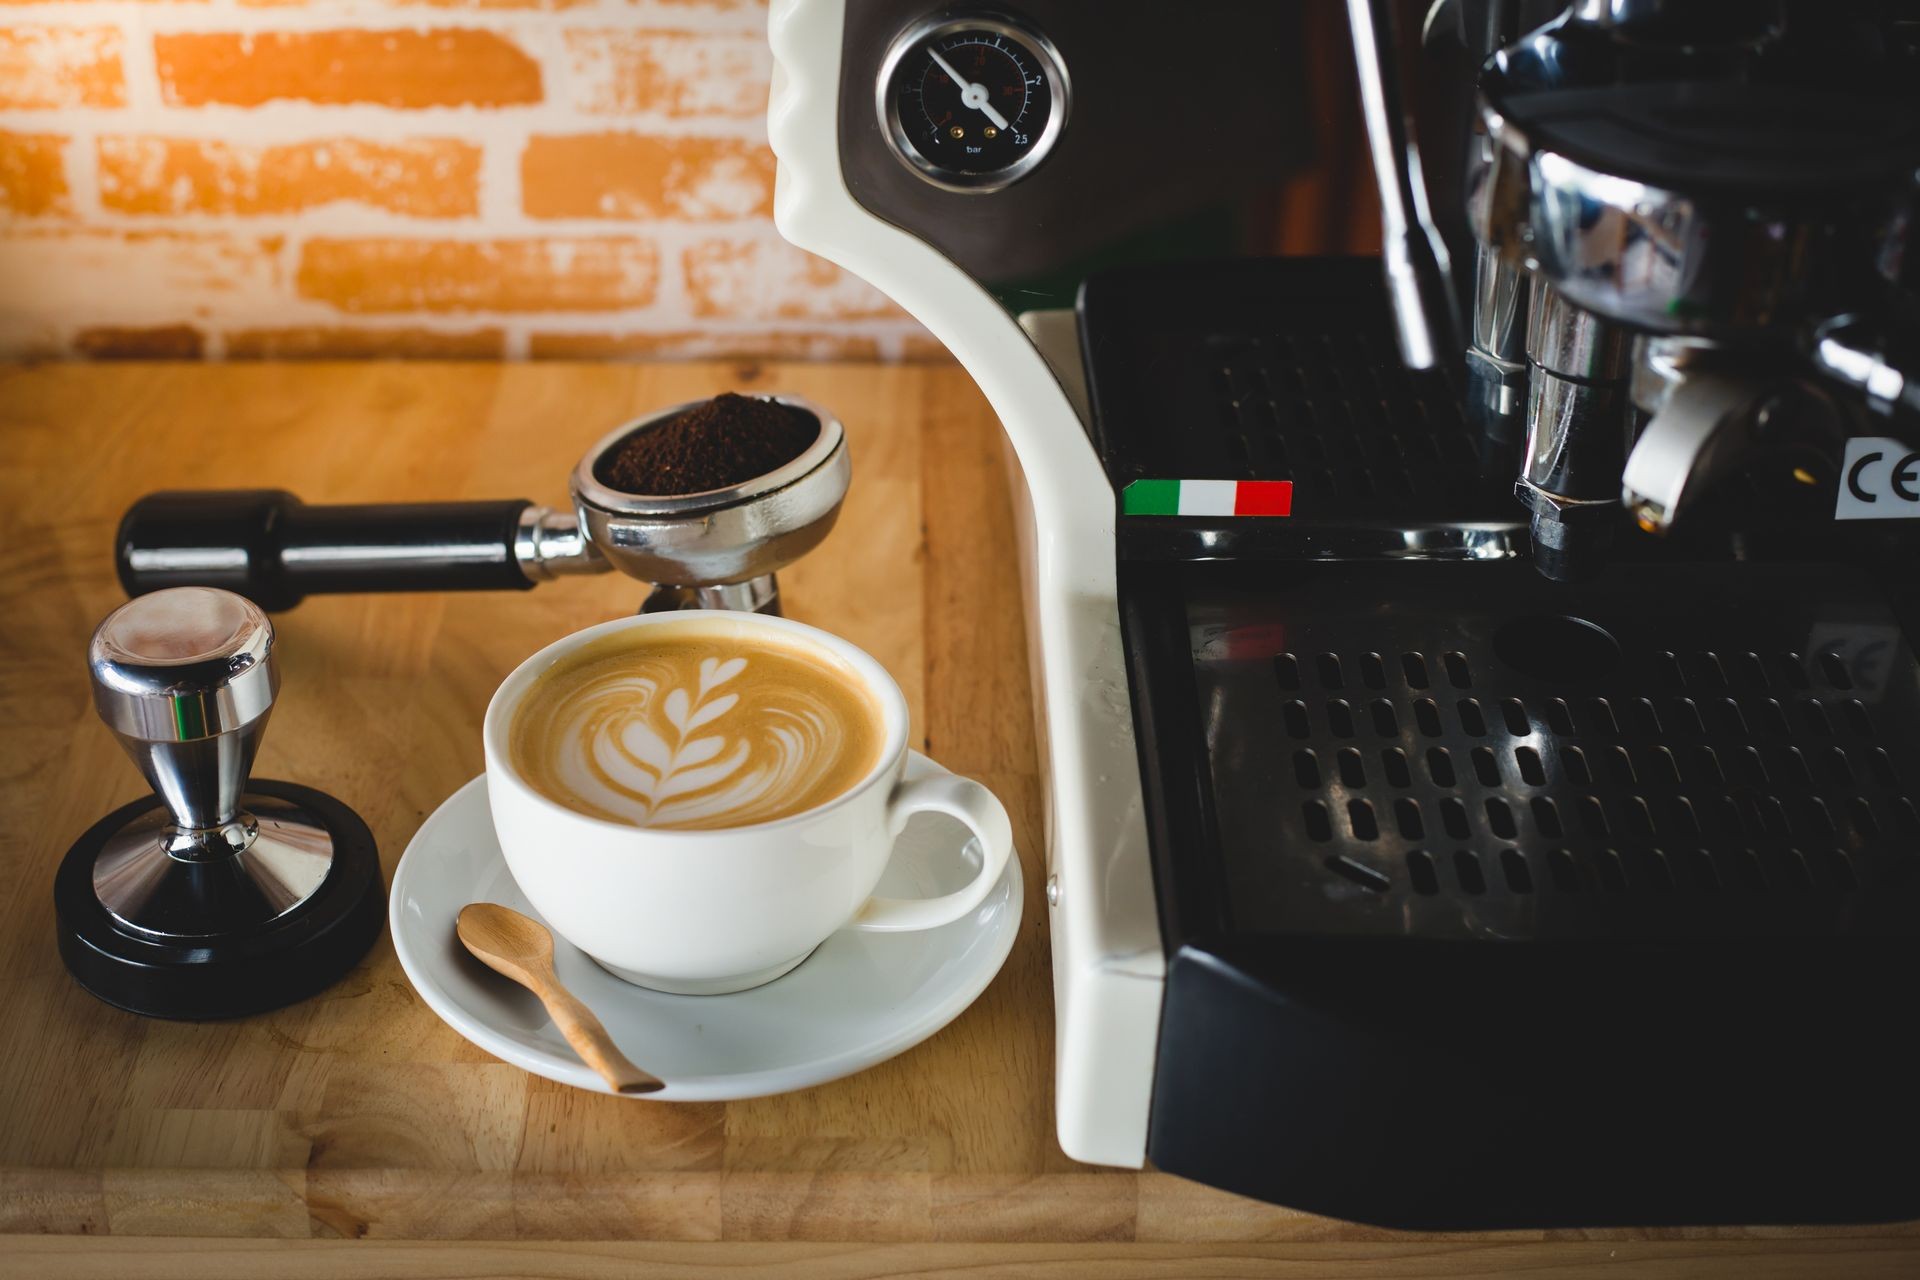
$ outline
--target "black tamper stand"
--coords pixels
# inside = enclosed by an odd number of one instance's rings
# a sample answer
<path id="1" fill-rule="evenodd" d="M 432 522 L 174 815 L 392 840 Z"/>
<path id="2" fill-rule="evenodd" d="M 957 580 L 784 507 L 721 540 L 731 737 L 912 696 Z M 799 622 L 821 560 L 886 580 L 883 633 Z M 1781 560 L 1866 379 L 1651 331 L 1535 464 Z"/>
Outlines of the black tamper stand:
<path id="1" fill-rule="evenodd" d="M 61 956 L 78 982 L 106 1002 L 146 1016 L 194 1019 L 233 1017 L 280 1007 L 317 993 L 352 968 L 377 938 L 386 907 L 377 851 L 367 825 L 341 802 L 308 787 L 247 777 L 278 688 L 271 625 L 263 612 L 240 596 L 210 587 L 180 587 L 138 597 L 109 615 L 90 641 L 89 660 L 96 709 L 156 792 L 122 807 L 88 829 L 68 851 L 57 874 L 54 894 Z"/>

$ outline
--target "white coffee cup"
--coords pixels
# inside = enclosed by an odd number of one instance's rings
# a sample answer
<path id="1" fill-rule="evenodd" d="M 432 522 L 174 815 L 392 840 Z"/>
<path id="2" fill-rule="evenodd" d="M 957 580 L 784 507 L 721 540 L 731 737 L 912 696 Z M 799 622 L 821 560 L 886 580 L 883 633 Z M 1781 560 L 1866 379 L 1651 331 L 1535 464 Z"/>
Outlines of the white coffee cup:
<path id="1" fill-rule="evenodd" d="M 904 782 L 909 717 L 902 692 L 880 663 L 842 639 L 790 620 L 742 612 L 693 610 L 622 618 L 572 634 L 538 651 L 504 679 L 486 710 L 483 734 L 488 796 L 499 842 L 516 882 L 550 927 L 618 976 L 649 988 L 681 994 L 721 994 L 769 983 L 795 967 L 836 930 L 903 931 L 940 927 L 975 911 L 999 879 L 1012 852 L 1010 819 L 994 795 L 978 782 L 948 774 Z M 531 787 L 514 767 L 507 744 L 514 714 L 540 675 L 577 648 L 616 633 L 631 633 L 633 641 L 686 629 L 826 651 L 862 682 L 883 721 L 878 763 L 852 788 L 805 812 L 769 822 L 724 829 L 650 829 L 570 810 Z M 906 819 L 920 810 L 947 813 L 972 829 L 983 863 L 966 888 L 929 900 L 872 898 Z"/>

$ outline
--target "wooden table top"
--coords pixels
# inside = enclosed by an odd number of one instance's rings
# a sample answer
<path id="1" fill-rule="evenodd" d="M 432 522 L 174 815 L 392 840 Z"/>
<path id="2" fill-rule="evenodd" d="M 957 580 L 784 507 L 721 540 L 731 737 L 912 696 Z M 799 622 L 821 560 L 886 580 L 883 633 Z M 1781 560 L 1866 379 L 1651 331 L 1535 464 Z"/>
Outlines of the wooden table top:
<path id="1" fill-rule="evenodd" d="M 789 1276 L 936 1274 L 987 1263 L 1058 1277 L 1151 1267 L 1157 1275 L 1596 1275 L 1629 1262 L 1635 1276 L 1920 1274 L 1920 1227 L 1670 1230 L 1415 1237 L 1263 1206 L 1162 1174 L 1075 1165 L 1056 1146 L 1051 1111 L 1051 1001 L 1036 758 L 1008 501 L 993 415 L 955 366 L 371 364 L 0 366 L 0 506 L 12 562 L 0 585 L 0 920 L 0 1275 L 610 1275 L 648 1261 L 664 1275 L 770 1269 Z M 82 656 L 92 626 L 122 599 L 110 566 L 114 523 L 134 497 L 166 487 L 288 487 L 312 502 L 517 497 L 560 503 L 576 454 L 611 426 L 645 410 L 727 389 L 795 391 L 835 408 L 849 428 L 857 475 L 838 528 L 782 579 L 789 615 L 842 634 L 886 663 L 907 694 L 922 750 L 995 789 L 1013 814 L 1028 886 L 1022 935 L 1003 972 L 974 1006 L 932 1040 L 871 1071 L 799 1094 L 722 1104 L 648 1104 L 570 1090 L 495 1060 L 443 1025 L 413 994 L 384 935 L 360 967 L 323 995 L 279 1012 L 219 1024 L 148 1021 L 102 1005 L 71 982 L 56 955 L 51 894 L 56 863 L 81 830 L 143 788 L 91 710 Z M 284 683 L 257 772 L 321 787 L 358 809 L 378 838 L 387 875 L 424 816 L 481 768 L 480 718 L 491 689 L 522 658 L 554 637 L 635 608 L 641 586 L 614 576 L 555 581 L 528 593 L 318 597 L 277 618 Z"/>

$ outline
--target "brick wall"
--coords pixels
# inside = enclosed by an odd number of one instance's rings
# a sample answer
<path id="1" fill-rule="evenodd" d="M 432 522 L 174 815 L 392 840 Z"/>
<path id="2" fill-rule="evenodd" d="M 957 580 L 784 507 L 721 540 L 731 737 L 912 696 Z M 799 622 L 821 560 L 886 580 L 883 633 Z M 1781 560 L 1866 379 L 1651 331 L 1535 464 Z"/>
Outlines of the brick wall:
<path id="1" fill-rule="evenodd" d="M 864 283 L 783 243 L 769 220 L 773 169 L 763 123 L 769 66 L 761 0 L 0 0 L 0 355 L 275 357 L 372 355 L 586 357 L 735 355 L 910 358 L 938 350 L 921 329 Z"/>

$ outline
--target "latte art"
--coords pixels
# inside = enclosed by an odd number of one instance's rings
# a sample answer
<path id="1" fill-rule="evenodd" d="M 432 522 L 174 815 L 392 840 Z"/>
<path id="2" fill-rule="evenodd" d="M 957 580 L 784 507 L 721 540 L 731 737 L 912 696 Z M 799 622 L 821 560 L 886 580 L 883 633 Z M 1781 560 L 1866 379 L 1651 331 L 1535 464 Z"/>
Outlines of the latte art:
<path id="1" fill-rule="evenodd" d="M 656 638 L 615 635 L 577 651 L 538 679 L 511 721 L 510 750 L 514 765 L 536 790 L 572 810 L 643 827 L 689 829 L 745 826 L 786 817 L 832 799 L 865 776 L 877 759 L 881 736 L 879 711 L 851 673 L 826 653 L 805 648 L 664 629 Z"/>

